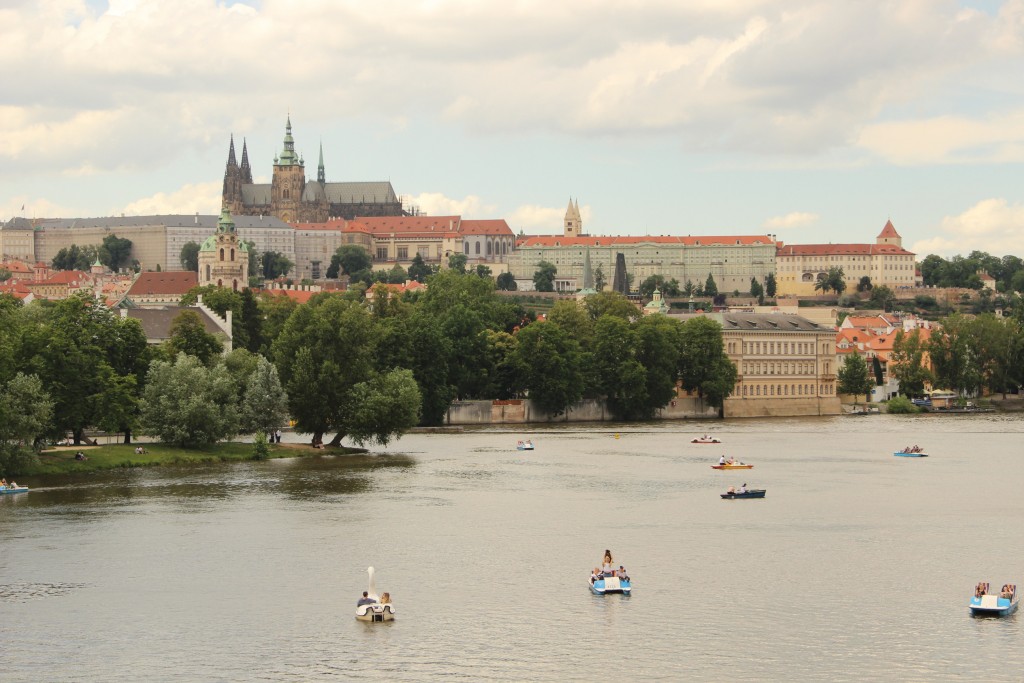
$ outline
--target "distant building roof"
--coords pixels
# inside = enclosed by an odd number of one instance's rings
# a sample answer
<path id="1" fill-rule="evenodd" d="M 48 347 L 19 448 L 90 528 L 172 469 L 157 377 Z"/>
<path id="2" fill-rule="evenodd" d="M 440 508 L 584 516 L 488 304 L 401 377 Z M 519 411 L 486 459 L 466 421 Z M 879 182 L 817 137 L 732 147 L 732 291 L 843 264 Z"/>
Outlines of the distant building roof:
<path id="1" fill-rule="evenodd" d="M 833 328 L 813 322 L 801 316 L 788 314 L 768 314 L 713 312 L 711 313 L 669 313 L 671 317 L 686 320 L 696 316 L 703 316 L 717 321 L 723 326 L 723 331 L 742 330 L 762 330 L 788 332 L 801 331 L 832 331 Z"/>
<path id="2" fill-rule="evenodd" d="M 888 220 L 886 224 L 878 236 L 878 238 L 899 238 L 900 236 L 892 224 L 891 220 Z"/>
<path id="3" fill-rule="evenodd" d="M 883 244 L 802 244 L 798 245 L 780 245 L 776 253 L 780 256 L 805 256 L 828 255 L 914 255 L 913 253 L 895 245 Z"/>
<path id="4" fill-rule="evenodd" d="M 162 272 L 142 272 L 127 292 L 127 296 L 181 295 L 198 285 L 198 272 L 186 271 L 166 271 Z"/>
<path id="5" fill-rule="evenodd" d="M 711 245 L 732 246 L 768 245 L 775 243 L 769 235 L 694 236 L 577 236 L 569 237 L 558 235 L 556 236 L 526 236 L 517 240 L 517 248 L 568 246 L 589 247 L 639 245 L 644 244 L 658 244 L 692 246 L 707 246 Z"/>
<path id="6" fill-rule="evenodd" d="M 34 223 L 39 227 L 52 228 L 65 228 L 96 227 L 114 229 L 119 227 L 140 226 L 193 227 L 207 228 L 211 232 L 215 231 L 221 216 L 217 214 L 178 214 L 174 215 L 152 215 L 109 217 L 39 219 Z M 237 228 L 290 228 L 289 224 L 271 216 L 241 216 L 231 216 Z"/>
<path id="7" fill-rule="evenodd" d="M 139 320 L 148 339 L 156 341 L 169 339 L 171 326 L 178 315 L 182 312 L 188 310 L 198 314 L 206 332 L 216 335 L 220 338 L 224 336 L 223 331 L 209 315 L 199 307 L 168 306 L 160 308 L 133 308 L 125 309 L 125 316 Z"/>

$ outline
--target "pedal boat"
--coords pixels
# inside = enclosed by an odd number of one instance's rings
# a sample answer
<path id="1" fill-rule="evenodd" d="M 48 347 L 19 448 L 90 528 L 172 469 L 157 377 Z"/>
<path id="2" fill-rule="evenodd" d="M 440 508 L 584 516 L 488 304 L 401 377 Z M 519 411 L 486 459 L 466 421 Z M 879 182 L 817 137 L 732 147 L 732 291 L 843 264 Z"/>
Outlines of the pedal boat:
<path id="1" fill-rule="evenodd" d="M 716 444 L 721 443 L 719 439 L 711 437 L 699 437 L 691 440 L 691 443 L 696 444 Z"/>
<path id="2" fill-rule="evenodd" d="M 747 469 L 752 469 L 753 465 L 741 463 L 726 463 L 724 464 L 720 464 L 710 465 L 714 469 L 720 470 Z"/>
<path id="3" fill-rule="evenodd" d="M 384 622 L 394 620 L 395 614 L 393 603 L 381 604 L 378 601 L 371 604 L 357 606 L 355 618 L 360 621 L 373 622 Z M 375 589 L 374 567 L 369 567 L 367 571 L 369 576 L 369 580 L 368 597 L 376 601 L 381 600 Z"/>
<path id="4" fill-rule="evenodd" d="M 978 585 L 969 605 L 972 616 L 1006 616 L 1012 614 L 1018 607 L 1019 597 L 1014 584 L 1006 584 L 998 594 L 988 594 L 989 585 L 986 581 Z"/>
<path id="5" fill-rule="evenodd" d="M 915 452 L 909 452 L 901 450 L 893 452 L 893 455 L 899 457 L 928 457 L 927 453 L 921 451 Z"/>
<path id="6" fill-rule="evenodd" d="M 29 488 L 26 486 L 19 486 L 15 487 L 5 486 L 0 488 L 0 495 L 10 495 L 28 492 Z"/>
<path id="7" fill-rule="evenodd" d="M 744 492 L 737 492 L 737 491 L 720 494 L 722 499 L 740 499 L 761 498 L 765 498 L 766 490 L 751 489 Z"/>
<path id="8" fill-rule="evenodd" d="M 520 440 L 517 444 L 516 448 L 521 451 L 528 450 L 536 450 L 532 442 L 533 441 L 528 441 L 524 442 Z"/>
<path id="9" fill-rule="evenodd" d="M 588 579 L 588 585 L 591 591 L 596 595 L 616 594 L 631 595 L 631 582 L 627 579 L 621 579 L 612 575 L 605 576 L 603 575 L 592 583 Z"/>

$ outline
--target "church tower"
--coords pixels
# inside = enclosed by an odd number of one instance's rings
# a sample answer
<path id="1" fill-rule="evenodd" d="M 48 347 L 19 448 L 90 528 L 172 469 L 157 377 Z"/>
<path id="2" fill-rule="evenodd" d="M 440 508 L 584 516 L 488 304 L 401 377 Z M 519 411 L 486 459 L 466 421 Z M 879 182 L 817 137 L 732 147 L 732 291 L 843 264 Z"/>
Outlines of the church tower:
<path id="1" fill-rule="evenodd" d="M 248 245 L 239 241 L 235 224 L 226 204 L 222 209 L 216 233 L 207 238 L 201 246 L 199 253 L 199 273 L 198 282 L 200 286 L 214 285 L 238 291 L 248 286 L 248 264 L 249 258 Z"/>
<path id="2" fill-rule="evenodd" d="M 241 213 L 243 205 L 242 188 L 244 181 L 242 177 L 242 171 L 237 164 L 232 134 L 229 149 L 229 154 L 224 177 L 222 196 L 224 205 L 234 212 Z M 248 160 L 243 147 L 243 164 L 247 166 Z"/>
<path id="3" fill-rule="evenodd" d="M 564 220 L 564 237 L 575 237 L 584 236 L 582 229 L 582 221 L 578 205 L 578 199 L 574 206 L 574 202 L 570 198 Z"/>
<path id="4" fill-rule="evenodd" d="M 286 222 L 300 221 L 300 213 L 302 198 L 306 183 L 303 159 L 296 154 L 289 115 L 286 126 L 286 134 L 284 140 L 284 147 L 279 158 L 275 158 L 274 163 L 271 193 L 271 203 L 274 215 Z"/>

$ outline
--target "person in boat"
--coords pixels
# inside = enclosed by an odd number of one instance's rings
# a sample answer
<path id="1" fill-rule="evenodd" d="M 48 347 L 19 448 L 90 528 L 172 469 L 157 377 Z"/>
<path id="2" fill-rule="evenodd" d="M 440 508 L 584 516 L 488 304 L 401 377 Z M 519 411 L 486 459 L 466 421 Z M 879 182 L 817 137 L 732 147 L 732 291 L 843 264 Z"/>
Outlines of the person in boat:
<path id="1" fill-rule="evenodd" d="M 726 463 L 727 462 L 725 457 L 724 454 L 720 457 L 719 464 L 721 465 L 725 465 Z"/>
<path id="2" fill-rule="evenodd" d="M 734 494 L 735 492 L 735 487 L 731 486 L 727 489 L 727 494 Z"/>
<path id="3" fill-rule="evenodd" d="M 976 588 L 975 597 L 982 597 L 986 595 L 987 589 L 987 585 L 983 582 L 979 582 Z"/>
<path id="4" fill-rule="evenodd" d="M 517 446 L 519 446 L 521 447 L 525 445 L 523 441 L 522 440 L 518 440 L 520 441 L 517 441 Z"/>
<path id="5" fill-rule="evenodd" d="M 616 573 L 617 578 L 623 581 L 629 582 L 629 578 L 623 566 L 620 565 Z"/>
<path id="6" fill-rule="evenodd" d="M 738 493 L 746 493 L 747 491 L 747 484 L 743 483 L 740 488 L 739 487 Z"/>
<path id="7" fill-rule="evenodd" d="M 590 576 L 590 582 L 592 586 L 597 580 L 601 578 L 600 568 L 595 567 L 592 571 L 592 575 Z"/>
<path id="8" fill-rule="evenodd" d="M 735 458 L 731 455 L 727 462 L 728 465 L 733 465 L 737 464 Z"/>
<path id="9" fill-rule="evenodd" d="M 531 440 L 527 440 L 525 443 L 526 447 L 529 448 L 533 448 L 533 445 Z"/>
<path id="10" fill-rule="evenodd" d="M 367 591 L 364 591 L 361 598 L 357 602 L 357 607 L 370 604 L 375 604 L 377 600 L 370 598 Z"/>
<path id="11" fill-rule="evenodd" d="M 606 549 L 603 559 L 602 564 L 601 571 L 602 569 L 602 575 L 609 575 L 613 574 L 614 568 L 613 562 L 614 562 L 612 555 L 609 549 Z"/>
<path id="12" fill-rule="evenodd" d="M 382 605 L 387 604 L 391 604 L 391 598 L 389 592 L 385 592 L 381 595 L 380 604 Z"/>

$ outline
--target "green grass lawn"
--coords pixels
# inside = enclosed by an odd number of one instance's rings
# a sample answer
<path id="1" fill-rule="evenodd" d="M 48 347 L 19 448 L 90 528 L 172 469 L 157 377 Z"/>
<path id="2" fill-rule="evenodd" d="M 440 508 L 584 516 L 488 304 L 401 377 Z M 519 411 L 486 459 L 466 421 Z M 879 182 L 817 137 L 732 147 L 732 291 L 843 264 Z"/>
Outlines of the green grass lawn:
<path id="1" fill-rule="evenodd" d="M 81 472 L 127 467 L 143 467 L 176 464 L 253 460 L 253 445 L 249 443 L 226 442 L 199 449 L 185 449 L 158 443 L 105 445 L 96 447 L 70 447 L 65 449 L 44 451 L 39 457 L 40 465 L 24 472 L 24 476 Z M 294 444 L 269 444 L 269 458 L 299 457 L 317 455 L 339 455 L 365 452 L 365 449 L 349 448 L 336 448 L 314 449 L 308 445 Z M 84 461 L 75 460 L 74 455 L 79 449 L 89 458 Z M 135 448 L 140 445 L 146 450 L 145 454 L 135 454 Z"/>

